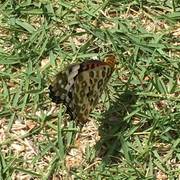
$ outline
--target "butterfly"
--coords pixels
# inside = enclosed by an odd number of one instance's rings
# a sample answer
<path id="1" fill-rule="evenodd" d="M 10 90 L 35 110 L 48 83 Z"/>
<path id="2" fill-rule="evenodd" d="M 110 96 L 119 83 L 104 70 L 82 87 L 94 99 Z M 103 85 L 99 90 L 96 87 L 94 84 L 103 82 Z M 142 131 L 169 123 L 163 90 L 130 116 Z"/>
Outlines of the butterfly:
<path id="1" fill-rule="evenodd" d="M 108 55 L 104 62 L 99 60 L 88 60 L 84 62 L 70 65 L 66 69 L 62 71 L 57 74 L 55 79 L 49 87 L 50 92 L 49 95 L 53 102 L 57 104 L 62 103 L 66 106 L 67 112 L 70 116 L 70 117 L 80 123 L 84 124 L 88 119 L 90 113 L 97 104 L 100 97 L 103 91 L 115 68 L 116 60 L 114 55 Z"/>

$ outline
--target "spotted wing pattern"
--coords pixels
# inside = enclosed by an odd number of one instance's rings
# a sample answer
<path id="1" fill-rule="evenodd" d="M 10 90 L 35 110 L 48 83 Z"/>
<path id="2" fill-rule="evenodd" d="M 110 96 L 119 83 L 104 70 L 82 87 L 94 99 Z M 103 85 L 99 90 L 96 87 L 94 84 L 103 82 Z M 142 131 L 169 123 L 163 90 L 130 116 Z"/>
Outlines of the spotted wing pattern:
<path id="1" fill-rule="evenodd" d="M 64 71 L 58 73 L 55 80 L 49 88 L 50 90 L 50 96 L 53 102 L 58 103 L 62 103 L 66 105 L 68 113 L 70 114 L 71 118 L 81 123 L 85 123 L 87 121 L 89 114 L 97 104 L 100 97 L 114 69 L 115 63 L 115 57 L 111 55 L 107 57 L 105 62 L 100 61 L 96 60 L 90 60 L 79 64 L 75 64 L 70 66 Z"/>

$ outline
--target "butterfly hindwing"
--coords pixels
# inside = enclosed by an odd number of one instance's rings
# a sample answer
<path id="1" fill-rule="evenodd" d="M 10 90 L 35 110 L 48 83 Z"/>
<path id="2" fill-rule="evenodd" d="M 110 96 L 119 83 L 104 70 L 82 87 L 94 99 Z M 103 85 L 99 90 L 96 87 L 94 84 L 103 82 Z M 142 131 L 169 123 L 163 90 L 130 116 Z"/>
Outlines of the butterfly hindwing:
<path id="1" fill-rule="evenodd" d="M 56 77 L 54 81 L 53 81 L 52 85 L 49 86 L 50 92 L 50 97 L 52 100 L 54 102 L 58 104 L 61 103 L 65 103 L 65 104 L 69 103 L 70 100 L 72 96 L 72 87 L 74 84 L 75 78 L 78 74 L 78 70 L 79 70 L 80 66 L 79 64 L 75 64 L 70 66 L 64 71 L 60 72 L 56 75 Z"/>

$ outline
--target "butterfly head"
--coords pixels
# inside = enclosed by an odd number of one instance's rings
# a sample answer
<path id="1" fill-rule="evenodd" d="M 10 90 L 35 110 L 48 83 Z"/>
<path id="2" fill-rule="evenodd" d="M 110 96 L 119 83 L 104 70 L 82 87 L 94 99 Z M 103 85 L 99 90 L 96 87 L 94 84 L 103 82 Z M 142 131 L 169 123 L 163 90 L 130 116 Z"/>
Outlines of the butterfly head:
<path id="1" fill-rule="evenodd" d="M 116 57 L 114 55 L 110 54 L 111 55 L 106 56 L 105 61 L 112 69 L 115 69 L 116 61 Z"/>

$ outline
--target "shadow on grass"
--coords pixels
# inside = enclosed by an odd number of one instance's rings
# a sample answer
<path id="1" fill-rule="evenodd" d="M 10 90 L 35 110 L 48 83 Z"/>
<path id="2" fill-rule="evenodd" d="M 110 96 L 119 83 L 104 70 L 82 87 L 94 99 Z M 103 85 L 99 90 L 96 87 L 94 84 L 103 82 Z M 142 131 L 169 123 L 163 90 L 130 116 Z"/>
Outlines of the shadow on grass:
<path id="1" fill-rule="evenodd" d="M 126 117 L 127 113 L 131 113 L 132 109 L 132 104 L 133 106 L 136 102 L 138 97 L 136 96 L 134 92 L 128 91 L 119 96 L 116 102 L 115 102 L 110 106 L 109 110 L 106 111 L 103 116 L 104 118 L 100 120 L 101 124 L 99 128 L 100 139 L 96 144 L 96 146 L 97 156 L 101 157 L 103 161 L 107 164 L 112 163 L 119 162 L 119 158 L 120 160 L 123 138 L 123 136 L 131 126 L 131 122 L 127 122 L 127 120 L 123 118 Z"/>

